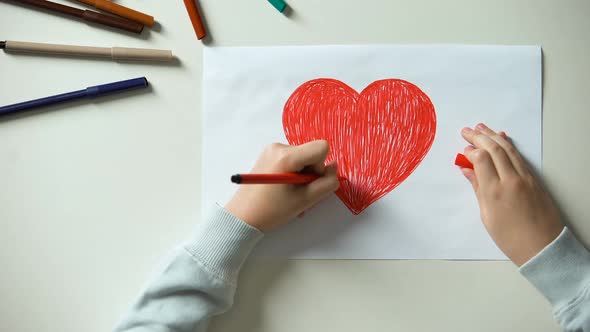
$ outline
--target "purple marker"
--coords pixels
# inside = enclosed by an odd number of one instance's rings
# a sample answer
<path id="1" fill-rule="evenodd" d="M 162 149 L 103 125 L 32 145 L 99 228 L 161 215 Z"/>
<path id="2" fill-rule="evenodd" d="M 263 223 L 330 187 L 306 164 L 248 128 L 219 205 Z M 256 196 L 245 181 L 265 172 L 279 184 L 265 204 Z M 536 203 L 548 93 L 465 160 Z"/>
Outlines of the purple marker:
<path id="1" fill-rule="evenodd" d="M 148 87 L 148 80 L 144 77 L 132 79 L 94 86 L 84 89 L 67 93 L 47 97 L 19 103 L 0 107 L 0 116 L 16 113 L 32 109 L 51 105 L 76 100 L 86 98 L 92 98 L 110 94 L 117 93 L 139 88 L 144 88 Z"/>

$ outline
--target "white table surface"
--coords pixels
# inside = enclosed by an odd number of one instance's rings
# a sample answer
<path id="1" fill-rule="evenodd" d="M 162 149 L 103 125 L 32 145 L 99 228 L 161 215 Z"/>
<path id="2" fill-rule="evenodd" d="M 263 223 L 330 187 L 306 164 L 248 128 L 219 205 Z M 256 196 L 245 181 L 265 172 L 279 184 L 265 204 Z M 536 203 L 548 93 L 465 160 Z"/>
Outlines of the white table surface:
<path id="1" fill-rule="evenodd" d="M 151 83 L 150 91 L 57 107 L 31 115 L 0 120 L 0 331 L 109 331 L 139 291 L 158 259 L 190 233 L 200 211 L 200 107 L 202 43 L 197 42 L 181 1 L 118 0 L 122 4 L 153 14 L 163 27 L 137 37 L 0 2 L 0 38 L 91 45 L 169 48 L 181 59 L 180 65 L 123 64 L 114 62 L 0 54 L 0 104 L 7 104 L 108 82 L 145 75 Z M 292 14 L 285 18 L 264 0 L 219 1 L 203 0 L 202 5 L 212 39 L 210 45 L 272 45 L 406 43 L 541 44 L 544 51 L 544 170 L 549 186 L 574 229 L 589 244 L 590 233 L 586 208 L 589 193 L 586 167 L 590 162 L 586 124 L 590 123 L 587 99 L 590 70 L 590 3 L 586 0 L 415 1 L 381 0 L 346 1 L 291 0 Z M 233 310 L 213 320 L 211 331 L 557 331 L 550 307 L 510 262 L 406 261 L 291 261 L 250 262 L 243 270 Z"/>

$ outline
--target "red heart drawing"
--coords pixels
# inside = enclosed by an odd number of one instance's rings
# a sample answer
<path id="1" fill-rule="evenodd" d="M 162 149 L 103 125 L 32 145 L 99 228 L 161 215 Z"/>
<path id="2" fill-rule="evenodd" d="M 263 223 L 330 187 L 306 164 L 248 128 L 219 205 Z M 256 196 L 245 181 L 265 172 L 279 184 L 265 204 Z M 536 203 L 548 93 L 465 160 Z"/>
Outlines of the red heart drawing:
<path id="1" fill-rule="evenodd" d="M 334 160 L 338 162 L 339 175 L 344 177 L 336 194 L 353 214 L 358 214 L 395 188 L 413 172 L 425 157 L 434 140 L 436 129 L 436 116 L 434 107 L 428 96 L 412 83 L 398 79 L 387 79 L 375 81 L 366 87 L 360 94 L 344 83 L 334 79 L 321 78 L 305 82 L 294 91 L 285 104 L 283 114 L 283 127 L 288 142 L 294 146 L 318 139 L 326 139 L 331 147 L 326 162 Z"/>

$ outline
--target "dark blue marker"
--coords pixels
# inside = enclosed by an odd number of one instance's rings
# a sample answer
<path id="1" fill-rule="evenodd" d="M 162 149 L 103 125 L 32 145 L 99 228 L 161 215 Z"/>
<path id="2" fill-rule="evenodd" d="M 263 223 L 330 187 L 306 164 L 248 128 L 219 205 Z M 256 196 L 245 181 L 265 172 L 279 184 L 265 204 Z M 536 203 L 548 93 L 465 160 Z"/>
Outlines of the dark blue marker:
<path id="1" fill-rule="evenodd" d="M 139 88 L 144 88 L 148 87 L 148 80 L 144 77 L 132 79 L 94 86 L 81 90 L 71 92 L 28 101 L 0 107 L 0 116 L 15 113 L 32 109 L 85 98 L 92 98 Z"/>

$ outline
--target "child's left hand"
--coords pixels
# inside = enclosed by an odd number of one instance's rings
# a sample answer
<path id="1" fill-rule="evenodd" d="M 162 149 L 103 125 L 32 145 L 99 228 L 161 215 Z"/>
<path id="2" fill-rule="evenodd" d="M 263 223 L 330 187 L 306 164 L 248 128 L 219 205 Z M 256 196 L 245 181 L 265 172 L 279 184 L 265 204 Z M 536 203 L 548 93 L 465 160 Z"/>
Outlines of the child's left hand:
<path id="1" fill-rule="evenodd" d="M 297 146 L 291 146 L 275 143 L 267 147 L 257 161 L 251 173 L 282 173 L 299 172 L 305 169 L 311 169 L 315 174 L 324 175 L 308 185 L 273 184 L 241 185 L 237 192 L 225 207 L 227 211 L 254 227 L 262 231 L 267 231 L 286 223 L 330 194 L 338 189 L 339 183 L 337 176 L 337 167 L 335 163 L 324 166 L 329 149 L 328 142 L 320 140 Z"/>

